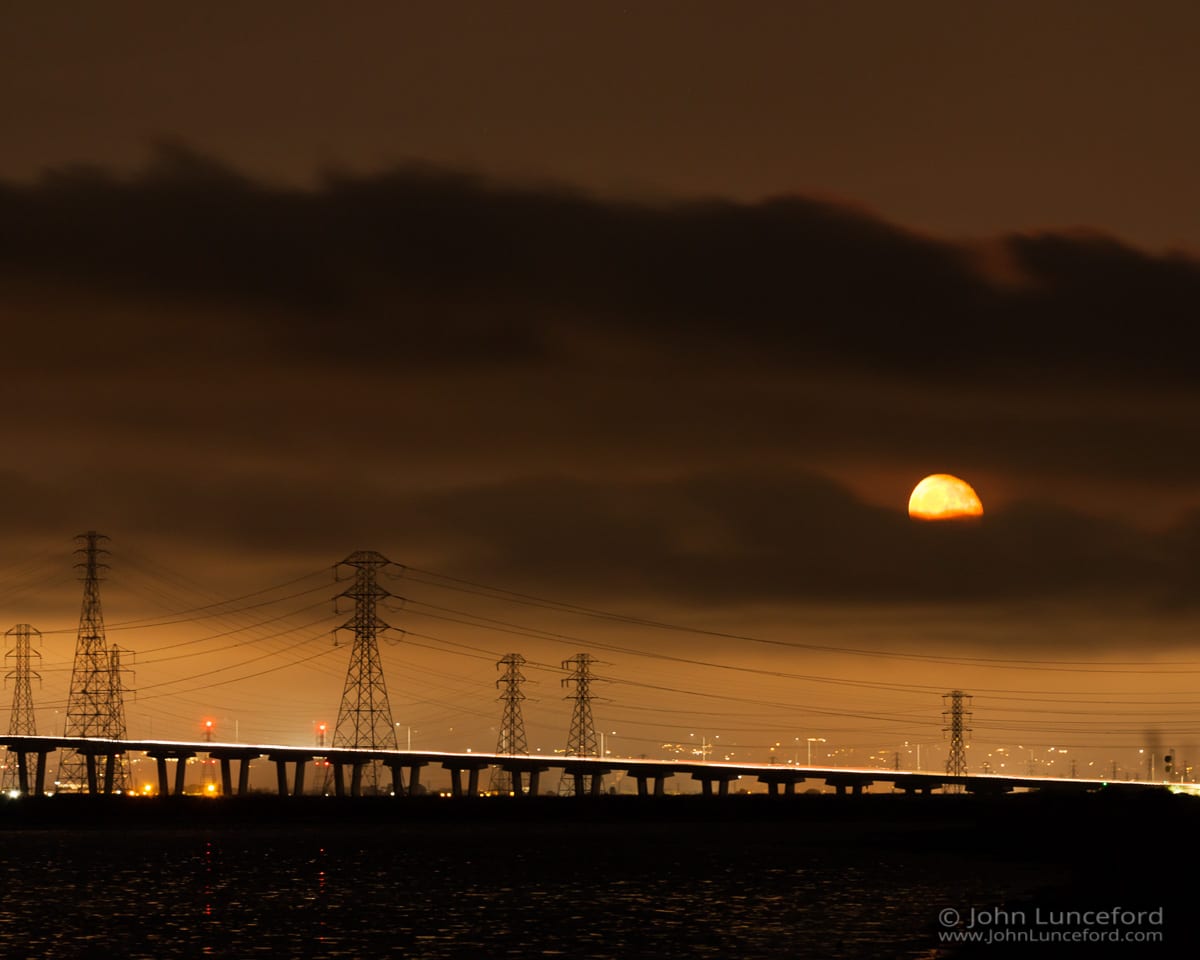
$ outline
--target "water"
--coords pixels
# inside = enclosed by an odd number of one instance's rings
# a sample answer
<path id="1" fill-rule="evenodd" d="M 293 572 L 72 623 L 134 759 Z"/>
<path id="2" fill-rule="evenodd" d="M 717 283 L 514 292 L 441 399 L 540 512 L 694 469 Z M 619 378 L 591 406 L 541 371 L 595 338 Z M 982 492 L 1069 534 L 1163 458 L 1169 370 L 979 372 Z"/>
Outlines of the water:
<path id="1" fill-rule="evenodd" d="M 1004 855 L 1002 847 L 961 852 L 959 831 L 919 824 L 877 824 L 806 818 L 593 823 L 587 820 L 462 822 L 442 817 L 406 822 L 389 820 L 165 824 L 99 828 L 26 825 L 0 836 L 0 955 L 6 958 L 348 957 L 475 958 L 787 957 L 865 958 L 946 956 L 935 939 L 938 910 L 1010 902 L 1064 881 L 1063 869 Z"/>

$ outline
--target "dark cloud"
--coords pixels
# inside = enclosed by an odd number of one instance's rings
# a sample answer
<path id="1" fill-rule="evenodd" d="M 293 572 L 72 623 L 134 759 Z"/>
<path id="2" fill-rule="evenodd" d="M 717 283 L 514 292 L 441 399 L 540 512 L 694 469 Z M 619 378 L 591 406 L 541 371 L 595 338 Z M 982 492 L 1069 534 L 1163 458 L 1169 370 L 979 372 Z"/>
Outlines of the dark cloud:
<path id="1" fill-rule="evenodd" d="M 38 184 L 0 187 L 0 274 L 75 289 L 257 311 L 264 353 L 399 364 L 430 360 L 538 356 L 571 329 L 632 337 L 650 350 L 683 359 L 740 352 L 763 361 L 818 363 L 961 380 L 982 375 L 1009 383 L 1027 378 L 1150 377 L 1189 381 L 1197 334 L 1187 318 L 1200 293 L 1200 264 L 1181 258 L 1153 257 L 1102 237 L 1054 235 L 1008 237 L 1006 254 L 1025 282 L 1016 286 L 988 281 L 969 248 L 918 236 L 856 210 L 797 197 L 749 205 L 715 200 L 651 205 L 597 200 L 559 188 L 502 186 L 443 170 L 407 167 L 376 175 L 329 174 L 314 190 L 283 189 L 252 181 L 180 146 L 164 147 L 141 176 L 122 179 L 92 168 L 49 172 Z M 158 337 L 187 341 L 198 333 L 162 317 Z M 239 330 L 215 330 L 217 336 L 237 337 Z"/>

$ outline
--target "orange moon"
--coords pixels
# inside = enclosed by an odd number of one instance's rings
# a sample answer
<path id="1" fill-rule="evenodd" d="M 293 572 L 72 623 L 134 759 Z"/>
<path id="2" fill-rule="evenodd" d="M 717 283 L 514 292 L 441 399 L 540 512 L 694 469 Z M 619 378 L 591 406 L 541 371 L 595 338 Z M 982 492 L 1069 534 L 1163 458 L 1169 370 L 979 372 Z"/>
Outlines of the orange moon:
<path id="1" fill-rule="evenodd" d="M 909 516 L 915 519 L 935 521 L 982 517 L 984 511 L 981 501 L 973 488 L 963 480 L 950 474 L 933 474 L 922 479 L 912 491 L 908 506 Z"/>

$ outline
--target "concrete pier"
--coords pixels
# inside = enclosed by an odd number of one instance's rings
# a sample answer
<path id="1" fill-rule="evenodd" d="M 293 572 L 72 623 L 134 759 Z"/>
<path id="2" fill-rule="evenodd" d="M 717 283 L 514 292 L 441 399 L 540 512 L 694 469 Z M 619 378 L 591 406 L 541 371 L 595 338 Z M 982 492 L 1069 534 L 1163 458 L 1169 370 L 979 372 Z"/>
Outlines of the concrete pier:
<path id="1" fill-rule="evenodd" d="M 702 795 L 707 796 L 713 796 L 713 783 L 716 782 L 718 786 L 718 796 L 723 797 L 728 796 L 730 782 L 739 778 L 740 774 L 735 771 L 720 770 L 706 771 L 692 769 L 691 774 L 692 778 L 700 782 Z"/>
<path id="2" fill-rule="evenodd" d="M 797 784 L 804 782 L 805 778 L 796 774 L 783 773 L 779 774 L 760 774 L 757 779 L 767 785 L 769 796 L 779 796 L 781 787 L 784 796 L 791 796 L 795 794 Z"/>
<path id="3" fill-rule="evenodd" d="M 147 755 L 156 761 L 159 795 L 164 796 L 183 796 L 184 790 L 187 761 L 191 759 L 196 755 L 196 751 L 165 748 L 153 750 L 147 750 Z M 176 763 L 174 782 L 174 790 L 172 791 L 167 773 L 167 763 L 168 759 L 174 759 Z"/>
<path id="4" fill-rule="evenodd" d="M 392 759 L 385 762 L 392 772 L 393 794 L 397 798 L 416 795 L 420 782 L 420 772 L 422 767 L 427 765 L 427 761 L 414 761 L 406 759 Z M 405 787 L 404 772 L 407 768 L 408 774 L 407 788 Z"/>
<path id="5" fill-rule="evenodd" d="M 833 787 L 839 796 L 845 796 L 848 789 L 854 796 L 861 795 L 864 789 L 872 785 L 873 777 L 857 774 L 836 774 L 828 775 L 824 778 L 827 785 Z"/>
<path id="6" fill-rule="evenodd" d="M 209 751 L 209 756 L 219 761 L 221 780 L 221 791 L 224 796 L 235 796 L 232 772 L 232 761 L 239 760 L 239 768 L 236 795 L 243 796 L 249 793 L 250 762 L 261 755 L 252 748 L 235 748 L 233 749 L 214 749 Z"/>
<path id="7" fill-rule="evenodd" d="M 665 796 L 665 782 L 667 778 L 673 776 L 674 772 L 665 768 L 655 768 L 637 767 L 639 768 L 626 769 L 625 772 L 636 780 L 638 796 L 647 797 L 650 793 L 649 783 L 652 778 L 654 784 L 653 795 L 657 797 Z"/>
<path id="8" fill-rule="evenodd" d="M 502 769 L 508 772 L 512 778 L 514 796 L 536 797 L 539 789 L 540 775 L 550 769 L 547 764 L 520 759 L 514 759 L 500 765 Z M 524 774 L 528 774 L 528 786 L 525 788 Z"/>
<path id="9" fill-rule="evenodd" d="M 896 778 L 893 782 L 895 788 L 907 794 L 917 794 L 930 795 L 933 790 L 941 788 L 942 782 L 940 778 L 932 775 L 916 775 Z"/>
<path id="10" fill-rule="evenodd" d="M 17 753 L 18 771 L 18 786 L 21 794 L 27 796 L 29 793 L 29 782 L 27 753 L 23 752 Z"/>
<path id="11" fill-rule="evenodd" d="M 486 759 L 473 759 L 469 761 L 456 760 L 452 761 L 444 760 L 441 765 L 451 773 L 451 791 L 453 796 L 478 796 L 480 770 L 490 765 Z M 468 772 L 468 782 L 465 792 L 463 788 L 461 774 L 464 769 Z"/>

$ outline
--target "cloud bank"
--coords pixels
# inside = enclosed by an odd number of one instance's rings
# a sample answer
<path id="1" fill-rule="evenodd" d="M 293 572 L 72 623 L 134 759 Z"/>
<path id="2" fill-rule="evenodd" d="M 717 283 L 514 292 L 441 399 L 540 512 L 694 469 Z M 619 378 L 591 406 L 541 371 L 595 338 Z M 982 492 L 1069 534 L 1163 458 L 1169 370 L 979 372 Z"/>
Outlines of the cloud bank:
<path id="1" fill-rule="evenodd" d="M 987 249 L 919 235 L 858 210 L 795 196 L 752 205 L 715 200 L 653 204 L 599 200 L 560 187 L 502 185 L 447 170 L 405 167 L 370 175 L 329 174 L 311 191 L 258 183 L 179 145 L 166 147 L 134 178 L 79 168 L 50 171 L 36 184 L 0 184 L 0 302 L 9 336 L 7 436 L 26 456 L 4 475 L 8 532 L 28 538 L 67 522 L 273 557 L 289 551 L 326 559 L 369 546 L 444 560 L 448 572 L 605 597 L 657 596 L 675 603 L 967 603 L 1064 597 L 1095 603 L 1111 597 L 1187 606 L 1199 539 L 1188 499 L 1200 479 L 1200 457 L 1186 439 L 1200 409 L 1194 378 L 1200 263 L 1148 254 L 1101 235 L 1040 234 L 994 238 Z M 860 493 L 890 477 L 967 470 L 1011 494 L 975 529 L 913 525 L 901 512 Z M 1125 506 L 1136 496 L 1171 504 L 1169 521 L 1151 529 L 1089 507 L 1107 497 Z"/>

